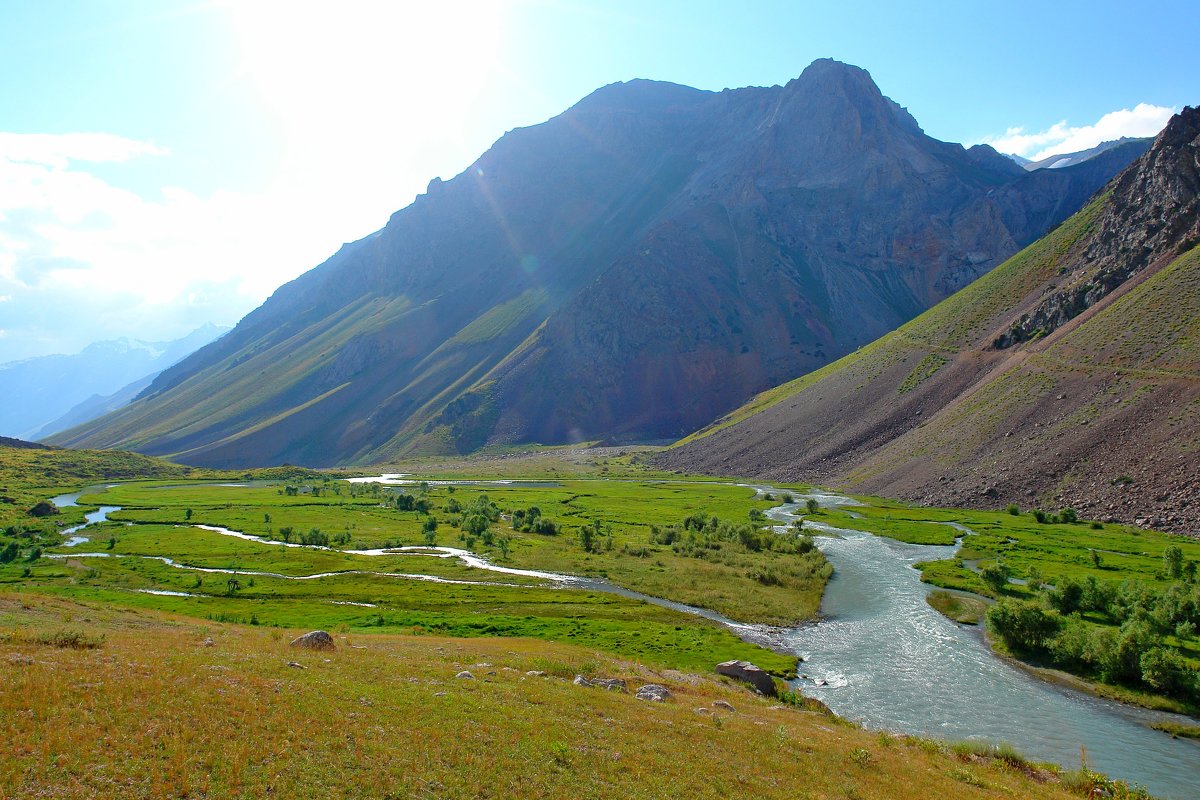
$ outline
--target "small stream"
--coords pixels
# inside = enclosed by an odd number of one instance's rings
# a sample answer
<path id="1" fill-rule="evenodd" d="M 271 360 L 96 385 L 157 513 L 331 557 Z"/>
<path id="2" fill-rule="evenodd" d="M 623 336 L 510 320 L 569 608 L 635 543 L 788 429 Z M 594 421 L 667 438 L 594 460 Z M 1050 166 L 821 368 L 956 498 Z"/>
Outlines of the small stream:
<path id="1" fill-rule="evenodd" d="M 365 556 L 454 558 L 480 570 L 540 579 L 559 587 L 611 593 L 709 619 L 726 626 L 745 640 L 803 657 L 795 686 L 826 703 L 833 711 L 868 727 L 953 740 L 970 739 L 1012 743 L 1025 756 L 1076 768 L 1084 746 L 1090 768 L 1142 785 L 1159 797 L 1186 800 L 1200 797 L 1200 743 L 1172 737 L 1146 727 L 1147 722 L 1173 716 L 1126 706 L 1046 683 L 994 656 L 975 627 L 956 624 L 929 607 L 924 598 L 934 588 L 920 582 L 914 563 L 952 557 L 958 546 L 911 545 L 857 531 L 809 522 L 804 527 L 835 535 L 818 537 L 818 544 L 835 569 L 823 599 L 821 621 L 787 629 L 738 623 L 712 611 L 649 596 L 598 579 L 498 566 L 475 554 L 458 548 L 417 546 L 344 552 Z M 862 505 L 849 498 L 819 492 L 796 495 L 801 502 L 771 508 L 766 515 L 781 527 L 790 524 L 810 496 L 824 508 Z M 292 576 L 261 572 L 191 567 L 164 557 L 130 556 L 153 559 L 181 569 L 308 581 L 352 572 Z M 192 526 L 212 532 L 276 546 L 305 547 L 207 525 Z M 359 571 L 363 574 L 455 584 L 482 584 L 415 574 Z M 77 530 L 104 520 L 119 508 L 107 505 L 88 515 L 86 524 L 63 532 L 83 541 Z M 415 485 L 407 476 L 389 475 L 352 480 L 397 485 Z M 558 485 L 548 482 L 464 481 L 455 485 Z M 55 505 L 73 505 L 85 491 L 53 498 Z M 738 484 L 762 493 L 781 491 L 766 485 Z M 125 557 L 102 553 L 76 553 L 70 557 Z M 971 530 L 953 525 L 964 536 Z"/>

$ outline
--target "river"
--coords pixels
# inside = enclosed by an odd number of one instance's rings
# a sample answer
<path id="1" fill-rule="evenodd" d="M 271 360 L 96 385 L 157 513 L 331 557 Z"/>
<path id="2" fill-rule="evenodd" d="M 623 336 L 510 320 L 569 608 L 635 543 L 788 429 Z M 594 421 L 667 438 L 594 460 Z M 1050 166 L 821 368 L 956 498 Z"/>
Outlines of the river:
<path id="1" fill-rule="evenodd" d="M 836 569 L 822 601 L 822 621 L 787 631 L 782 635 L 788 649 L 804 658 L 797 686 L 807 695 L 819 698 L 838 714 L 869 727 L 955 740 L 972 739 L 1011 743 L 1026 757 L 1078 768 L 1083 746 L 1090 768 L 1141 785 L 1160 797 L 1184 800 L 1200 798 L 1200 744 L 1147 728 L 1145 722 L 1168 716 L 1123 705 L 1044 682 L 993 655 L 977 627 L 956 624 L 929 607 L 924 598 L 934 588 L 920 582 L 915 562 L 953 557 L 956 547 L 911 545 L 861 532 L 841 530 L 838 537 L 820 537 L 816 541 Z M 772 509 L 768 514 L 779 523 L 794 519 L 795 506 Z"/>

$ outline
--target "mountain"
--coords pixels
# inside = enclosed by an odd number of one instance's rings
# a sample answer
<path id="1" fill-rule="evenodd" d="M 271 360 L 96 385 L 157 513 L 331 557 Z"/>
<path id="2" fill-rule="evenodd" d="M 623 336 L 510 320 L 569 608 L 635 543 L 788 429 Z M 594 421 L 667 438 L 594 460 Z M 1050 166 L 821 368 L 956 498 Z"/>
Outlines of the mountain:
<path id="1" fill-rule="evenodd" d="M 129 403 L 146 389 L 157 375 L 157 371 L 145 375 L 109 394 L 95 394 L 75 405 L 59 417 L 46 424 L 32 436 L 36 439 L 43 439 L 114 411 Z"/>
<path id="2" fill-rule="evenodd" d="M 225 329 L 207 324 L 181 339 L 165 342 L 151 342 L 123 339 L 93 343 L 76 355 L 54 355 L 32 358 L 0 365 L 0 432 L 22 438 L 40 438 L 68 427 L 67 423 L 78 424 L 115 408 L 112 403 L 96 408 L 96 413 L 86 416 L 88 397 L 95 406 L 95 395 L 111 395 L 137 380 L 146 380 L 220 335 Z M 54 422 L 64 415 L 65 422 L 56 428 Z"/>
<path id="3" fill-rule="evenodd" d="M 756 392 L 825 364 L 887 332 L 980 276 L 1069 215 L 1124 166 L 1118 153 L 1065 169 L 1028 173 L 986 145 L 966 148 L 932 139 L 859 68 L 821 59 L 785 86 L 709 92 L 642 79 L 603 87 L 547 123 L 509 132 L 457 178 L 431 181 L 427 192 L 374 233 L 283 287 L 225 337 L 160 375 L 136 402 L 53 440 L 74 446 L 131 448 L 202 465 L 371 463 L 407 454 L 460 451 L 508 443 L 671 440 L 736 407 Z"/>
<path id="4" fill-rule="evenodd" d="M 4 436 L 0 436 L 0 447 L 6 447 L 16 449 L 50 449 L 45 445 Z"/>
<path id="5" fill-rule="evenodd" d="M 1103 153 L 1110 151 L 1116 148 L 1123 148 L 1140 156 L 1149 147 L 1154 138 L 1122 137 L 1116 140 L 1107 141 L 1088 149 L 1071 153 L 1057 154 L 1033 161 L 1012 155 L 1008 156 L 1029 171 L 1041 169 L 1059 169 L 1080 164 Z"/>
<path id="6" fill-rule="evenodd" d="M 809 481 L 934 504 L 1073 506 L 1084 514 L 1192 533 L 1200 531 L 1200 488 L 1195 467 L 1200 445 L 1200 109 L 1188 108 L 1172 119 L 1149 150 L 1075 216 L 989 274 L 892 333 L 825 368 L 770 391 L 656 458 L 659 467 Z"/>

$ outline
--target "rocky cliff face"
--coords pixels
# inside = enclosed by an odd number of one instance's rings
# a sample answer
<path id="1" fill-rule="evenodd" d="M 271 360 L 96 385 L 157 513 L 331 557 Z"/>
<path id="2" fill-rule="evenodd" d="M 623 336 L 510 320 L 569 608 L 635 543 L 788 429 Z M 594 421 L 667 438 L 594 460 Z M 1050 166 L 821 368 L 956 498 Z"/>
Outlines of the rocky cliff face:
<path id="1" fill-rule="evenodd" d="M 415 452 L 470 450 L 491 443 L 671 439 L 735 407 L 756 391 L 816 368 L 892 329 L 983 273 L 1066 217 L 1120 168 L 1119 159 L 1030 174 L 987 147 L 965 148 L 933 140 L 859 68 L 824 59 L 785 86 L 713 93 L 645 80 L 603 87 L 554 120 L 505 135 L 465 173 L 431 188 L 375 235 L 345 247 L 329 261 L 284 287 L 222 340 L 160 376 L 140 400 L 118 414 L 59 438 L 74 444 L 127 446 L 205 464 L 362 462 Z"/>
<path id="2" fill-rule="evenodd" d="M 1110 187 L 1113 198 L 1097 222 L 1098 229 L 1087 250 L 1062 266 L 1063 280 L 1031 311 L 1024 314 L 994 340 L 996 348 L 1004 348 L 1052 332 L 1097 303 L 1142 270 L 1158 262 L 1173 259 L 1200 242 L 1200 109 L 1186 108 L 1143 158 Z"/>
<path id="3" fill-rule="evenodd" d="M 902 328 L 823 370 L 779 388 L 657 458 L 658 466 L 695 471 L 812 481 L 937 505 L 1074 507 L 1086 515 L 1200 534 L 1200 486 L 1194 470 L 1200 427 L 1200 110 L 1189 108 L 1177 115 L 1149 149 L 1083 210 L 1012 259 Z"/>

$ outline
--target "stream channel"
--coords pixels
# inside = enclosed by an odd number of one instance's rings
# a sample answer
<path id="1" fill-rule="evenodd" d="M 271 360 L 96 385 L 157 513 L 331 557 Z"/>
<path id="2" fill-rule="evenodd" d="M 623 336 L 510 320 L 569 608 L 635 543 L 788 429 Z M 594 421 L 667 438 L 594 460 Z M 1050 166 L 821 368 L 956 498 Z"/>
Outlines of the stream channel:
<path id="1" fill-rule="evenodd" d="M 1076 768 L 1085 747 L 1088 767 L 1144 787 L 1157 796 L 1171 800 L 1200 799 L 1200 742 L 1174 738 L 1146 726 L 1153 720 L 1187 718 L 1125 706 L 1043 681 L 993 655 L 977 627 L 956 624 L 929 607 L 924 598 L 933 587 L 921 583 L 913 563 L 952 557 L 957 546 L 910 545 L 863 532 L 821 526 L 817 543 L 835 569 L 822 601 L 822 620 L 784 629 L 738 623 L 712 611 L 644 595 L 598 579 L 497 566 L 470 552 L 446 547 L 416 547 L 348 552 L 376 556 L 457 558 L 479 570 L 544 579 L 567 588 L 609 592 L 704 617 L 724 625 L 745 640 L 802 657 L 794 687 L 825 702 L 835 713 L 871 728 L 954 740 L 969 739 L 1011 743 L 1026 757 Z M 765 512 L 780 527 L 792 523 L 809 497 L 826 507 L 856 505 L 850 498 L 816 492 Z M 64 531 L 69 547 L 88 541 L 78 530 L 103 521 L 120 507 L 104 506 L 88 514 L 86 524 Z M 555 484 L 517 481 L 431 481 L 429 485 L 454 484 L 511 486 Z M 397 486 L 417 483 L 401 474 L 355 479 Z M 217 533 L 273 545 L 285 544 L 213 526 L 195 526 Z M 82 494 L 107 488 L 100 486 L 53 498 L 57 506 L 75 505 Z M 764 485 L 739 484 L 763 493 L 780 491 Z M 430 580 L 429 576 L 380 573 L 399 578 Z M 110 556 L 106 553 L 72 553 L 73 557 Z M 165 558 L 156 558 L 175 567 L 194 569 Z"/>

